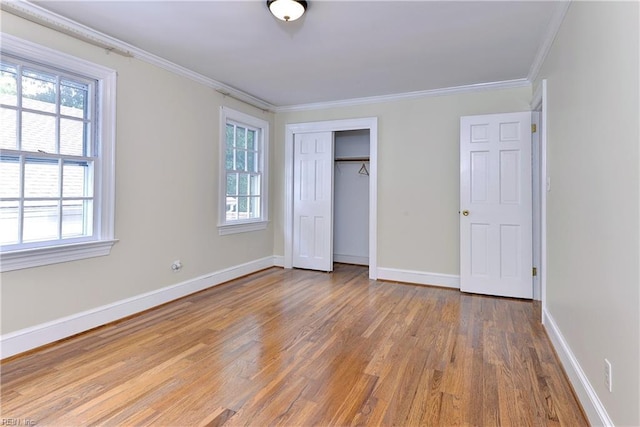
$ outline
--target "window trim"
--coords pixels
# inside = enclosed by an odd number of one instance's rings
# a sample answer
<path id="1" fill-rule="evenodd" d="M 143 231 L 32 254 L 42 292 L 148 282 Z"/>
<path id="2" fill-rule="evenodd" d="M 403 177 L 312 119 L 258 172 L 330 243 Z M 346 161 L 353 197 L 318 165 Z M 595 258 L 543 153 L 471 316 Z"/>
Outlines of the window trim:
<path id="1" fill-rule="evenodd" d="M 114 222 L 115 218 L 115 161 L 116 115 L 116 85 L 117 75 L 116 71 L 50 48 L 4 33 L 0 33 L 2 40 L 2 52 L 20 57 L 26 60 L 75 73 L 97 80 L 96 89 L 98 115 L 96 123 L 98 128 L 96 134 L 99 141 L 97 145 L 99 150 L 94 171 L 97 183 L 93 202 L 99 204 L 93 213 L 98 217 L 95 222 L 94 239 L 78 243 L 66 243 L 58 241 L 52 245 L 34 248 L 18 249 L 2 252 L 0 262 L 0 272 L 15 270 L 108 255 L 112 247 L 116 243 Z"/>
<path id="2" fill-rule="evenodd" d="M 262 230 L 267 228 L 269 222 L 268 217 L 268 189 L 269 139 L 269 123 L 265 120 L 238 111 L 222 105 L 220 109 L 219 161 L 218 227 L 219 235 L 225 235 Z M 260 164 L 262 176 L 261 183 L 261 214 L 259 218 L 226 222 L 226 126 L 228 121 L 249 126 L 259 130 L 258 140 L 261 146 L 261 153 Z"/>

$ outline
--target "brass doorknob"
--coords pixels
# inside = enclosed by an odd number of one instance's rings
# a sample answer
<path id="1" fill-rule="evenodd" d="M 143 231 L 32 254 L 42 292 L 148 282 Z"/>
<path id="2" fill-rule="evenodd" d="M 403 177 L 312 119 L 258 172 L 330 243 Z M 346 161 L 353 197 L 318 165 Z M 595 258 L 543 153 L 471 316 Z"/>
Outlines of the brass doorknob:
<path id="1" fill-rule="evenodd" d="M 467 216 L 469 215 L 469 211 L 467 210 L 465 210 L 462 212 L 463 216 Z"/>

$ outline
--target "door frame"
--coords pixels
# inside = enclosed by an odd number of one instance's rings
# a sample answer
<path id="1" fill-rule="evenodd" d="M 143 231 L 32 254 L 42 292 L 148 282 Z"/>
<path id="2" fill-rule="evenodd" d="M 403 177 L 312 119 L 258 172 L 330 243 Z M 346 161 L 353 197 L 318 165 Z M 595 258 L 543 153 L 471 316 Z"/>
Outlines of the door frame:
<path id="1" fill-rule="evenodd" d="M 540 111 L 532 109 L 531 113 L 532 115 L 531 120 L 532 126 L 536 126 L 536 132 L 532 132 L 532 193 L 532 266 L 541 271 L 541 260 L 540 223 L 541 219 L 540 208 L 540 194 L 542 189 L 540 183 L 540 134 L 542 128 L 540 122 Z M 541 274 L 536 274 L 533 278 L 533 300 L 541 301 L 541 291 L 540 280 Z"/>
<path id="2" fill-rule="evenodd" d="M 294 157 L 294 135 L 299 133 L 330 132 L 368 129 L 370 133 L 369 138 L 370 151 L 369 186 L 369 278 L 373 280 L 377 279 L 377 156 L 378 134 L 378 117 L 368 117 L 366 118 L 335 120 L 287 124 L 285 128 L 285 196 L 284 227 L 284 268 L 293 268 L 293 179 Z"/>
<path id="3" fill-rule="evenodd" d="M 538 270 L 540 288 L 541 314 L 541 320 L 544 325 L 544 314 L 546 310 L 547 272 L 547 192 L 550 191 L 547 166 L 547 80 L 543 79 L 538 86 L 532 98 L 531 105 L 531 111 L 538 111 L 538 120 L 539 160 L 538 165 L 532 165 L 536 168 L 539 190 L 539 207 L 534 210 L 534 214 L 539 213 L 539 247 L 534 247 L 533 250 L 538 251 L 540 263 Z"/>

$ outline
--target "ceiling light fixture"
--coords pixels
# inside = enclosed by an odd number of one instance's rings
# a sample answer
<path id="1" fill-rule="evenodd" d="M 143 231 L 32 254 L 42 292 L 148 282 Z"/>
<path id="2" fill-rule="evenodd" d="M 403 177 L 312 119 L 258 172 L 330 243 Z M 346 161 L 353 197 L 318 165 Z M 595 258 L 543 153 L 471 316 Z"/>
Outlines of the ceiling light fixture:
<path id="1" fill-rule="evenodd" d="M 267 0 L 267 5 L 272 14 L 277 18 L 286 22 L 293 21 L 301 17 L 305 13 L 307 6 L 307 1 L 301 0 Z"/>

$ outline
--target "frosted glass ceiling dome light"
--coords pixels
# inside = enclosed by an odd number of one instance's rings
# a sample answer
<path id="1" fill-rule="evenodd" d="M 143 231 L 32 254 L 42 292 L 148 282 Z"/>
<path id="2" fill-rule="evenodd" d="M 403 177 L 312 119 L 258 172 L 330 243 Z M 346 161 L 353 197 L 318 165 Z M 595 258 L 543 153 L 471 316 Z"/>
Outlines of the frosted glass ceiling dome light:
<path id="1" fill-rule="evenodd" d="M 307 2 L 303 0 L 267 0 L 267 5 L 272 14 L 277 18 L 286 22 L 293 21 L 301 17 L 304 13 L 307 7 Z"/>

